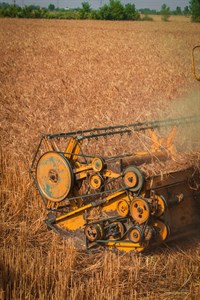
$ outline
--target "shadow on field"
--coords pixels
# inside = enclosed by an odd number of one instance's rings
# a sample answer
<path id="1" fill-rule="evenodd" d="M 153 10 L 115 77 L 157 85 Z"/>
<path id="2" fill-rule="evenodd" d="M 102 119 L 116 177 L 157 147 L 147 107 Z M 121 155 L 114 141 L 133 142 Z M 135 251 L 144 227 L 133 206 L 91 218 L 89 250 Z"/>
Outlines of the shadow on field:
<path id="1" fill-rule="evenodd" d="M 0 299 L 5 300 L 12 299 L 13 295 L 12 296 L 12 291 L 14 287 L 14 283 L 16 280 L 16 273 L 14 273 L 10 266 L 6 266 L 2 261 L 0 264 Z"/>
<path id="2" fill-rule="evenodd" d="M 197 228 L 191 233 L 189 233 L 182 237 L 172 237 L 174 238 L 170 240 L 154 248 L 155 247 L 153 247 L 145 252 L 145 255 L 151 254 L 149 255 L 158 254 L 164 253 L 168 251 L 179 252 L 192 251 L 200 242 L 200 233 L 197 226 Z"/>

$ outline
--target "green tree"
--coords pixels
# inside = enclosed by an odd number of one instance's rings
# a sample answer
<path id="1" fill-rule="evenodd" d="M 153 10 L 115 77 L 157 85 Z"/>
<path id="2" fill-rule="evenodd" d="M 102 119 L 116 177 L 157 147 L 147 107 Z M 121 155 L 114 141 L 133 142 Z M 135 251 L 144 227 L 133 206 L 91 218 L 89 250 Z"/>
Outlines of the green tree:
<path id="1" fill-rule="evenodd" d="M 183 12 L 184 15 L 187 16 L 190 14 L 189 7 L 187 6 L 185 6 Z"/>
<path id="2" fill-rule="evenodd" d="M 105 5 L 99 9 L 99 11 L 100 19 L 109 20 L 121 20 L 125 19 L 124 8 L 125 7 L 121 4 L 120 0 L 110 0 L 109 4 L 107 5 Z"/>
<path id="3" fill-rule="evenodd" d="M 102 20 L 110 20 L 112 19 L 110 6 L 105 4 L 105 5 L 100 8 L 99 11 L 99 18 Z"/>
<path id="4" fill-rule="evenodd" d="M 168 21 L 170 16 L 170 7 L 169 7 L 165 4 L 164 3 L 161 7 L 161 12 L 160 10 L 161 15 L 161 19 L 164 21 Z"/>
<path id="5" fill-rule="evenodd" d="M 48 10 L 53 11 L 55 10 L 55 5 L 53 4 L 49 4 L 48 9 Z"/>
<path id="6" fill-rule="evenodd" d="M 126 4 L 124 7 L 123 4 L 119 1 L 121 0 L 110 0 L 109 4 L 107 5 L 105 5 L 99 9 L 98 13 L 99 19 L 108 20 L 136 20 L 140 18 L 140 16 L 138 12 L 136 11 L 135 6 L 134 4 Z"/>
<path id="7" fill-rule="evenodd" d="M 135 20 L 139 19 L 140 16 L 138 12 L 136 11 L 135 6 L 136 5 L 132 4 L 129 3 L 125 5 L 124 11 L 125 19 L 128 20 Z"/>
<path id="8" fill-rule="evenodd" d="M 200 22 L 200 1 L 196 0 L 190 0 L 189 5 L 190 10 L 191 14 L 191 18 L 192 22 Z"/>
<path id="9" fill-rule="evenodd" d="M 181 7 L 177 6 L 176 9 L 176 15 L 182 15 L 182 12 Z"/>
<path id="10" fill-rule="evenodd" d="M 124 18 L 124 7 L 119 0 L 110 0 L 110 4 L 109 7 L 110 5 L 111 19 L 114 20 L 123 20 Z"/>
<path id="11" fill-rule="evenodd" d="M 9 5 L 9 6 L 3 9 L 1 13 L 3 17 L 9 17 L 13 18 L 17 17 L 18 9 L 17 7 L 13 5 Z"/>
<path id="12" fill-rule="evenodd" d="M 87 2 L 83 2 L 82 4 L 82 8 L 80 10 L 80 19 L 85 19 L 89 18 L 89 16 L 91 12 L 91 8 L 89 3 Z"/>

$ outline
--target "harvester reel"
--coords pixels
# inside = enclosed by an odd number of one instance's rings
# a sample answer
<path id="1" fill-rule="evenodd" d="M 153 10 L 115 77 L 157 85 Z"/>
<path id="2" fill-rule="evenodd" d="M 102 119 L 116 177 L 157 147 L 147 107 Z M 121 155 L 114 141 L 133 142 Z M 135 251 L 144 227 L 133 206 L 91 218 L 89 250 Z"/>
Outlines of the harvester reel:
<path id="1" fill-rule="evenodd" d="M 148 220 L 150 216 L 150 209 L 149 205 L 147 201 L 141 198 L 135 198 L 131 203 L 130 209 L 130 213 L 134 221 L 138 222 L 136 223 L 142 224 Z"/>
<path id="2" fill-rule="evenodd" d="M 131 165 L 125 169 L 124 174 L 123 180 L 125 185 L 130 191 L 135 192 L 139 191 L 142 188 L 144 180 L 142 172 L 136 167 Z"/>
<path id="3" fill-rule="evenodd" d="M 161 243 L 167 239 L 170 234 L 169 225 L 173 234 L 186 234 L 189 228 L 198 228 L 199 222 L 199 204 L 197 200 L 200 189 L 200 172 L 196 167 L 192 166 L 185 169 L 162 174 L 155 174 L 151 176 L 145 170 L 144 163 L 152 162 L 152 157 L 167 160 L 172 153 L 175 129 L 168 136 L 159 138 L 154 134 L 154 130 L 171 126 L 177 126 L 200 122 L 200 116 L 191 116 L 183 118 L 142 122 L 126 125 L 113 126 L 49 135 L 43 135 L 36 150 L 30 171 L 32 177 L 41 196 L 46 209 L 54 213 L 44 221 L 48 227 L 63 235 L 78 230 L 83 230 L 87 249 L 95 249 L 99 246 L 126 251 L 132 250 L 138 252 Z M 96 143 L 113 136 L 120 138 L 125 134 L 138 134 L 147 130 L 151 130 L 150 140 L 154 141 L 150 151 L 141 151 L 137 152 L 132 149 L 130 153 L 123 151 L 119 154 L 116 148 L 111 155 L 101 151 L 105 143 L 100 146 Z M 178 205 L 184 198 L 184 203 L 178 207 Z M 93 140 L 90 147 L 89 140 Z M 109 139 L 113 143 L 115 139 Z M 97 154 L 93 152 L 98 149 Z"/>
<path id="4" fill-rule="evenodd" d="M 39 160 L 36 167 L 36 179 L 40 190 L 43 196 L 47 199 L 54 202 L 58 202 L 64 200 L 69 194 L 73 187 L 74 183 L 74 178 L 72 169 L 70 164 L 68 160 L 61 154 L 51 151 L 53 152 L 47 152 L 42 155 Z"/>

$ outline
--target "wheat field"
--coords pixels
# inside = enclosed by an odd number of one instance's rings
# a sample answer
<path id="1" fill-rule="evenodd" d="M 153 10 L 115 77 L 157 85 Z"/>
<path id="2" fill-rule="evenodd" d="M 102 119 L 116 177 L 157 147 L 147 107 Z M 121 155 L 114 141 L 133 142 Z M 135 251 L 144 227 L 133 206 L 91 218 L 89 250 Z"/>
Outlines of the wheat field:
<path id="1" fill-rule="evenodd" d="M 152 120 L 160 117 L 179 116 L 182 111 L 189 110 L 193 111 L 200 108 L 200 85 L 192 76 L 191 59 L 191 50 L 199 41 L 200 25 L 175 18 L 165 24 L 157 20 L 153 22 L 120 22 L 45 20 L 0 19 L 0 59 L 1 147 L 1 200 L 0 223 L 0 299 L 116 299 L 200 299 L 200 250 L 199 237 L 190 237 L 186 240 L 167 244 L 146 254 L 120 253 L 104 251 L 89 254 L 82 248 L 77 246 L 73 238 L 65 239 L 48 230 L 43 222 L 46 214 L 29 174 L 29 167 L 41 133 L 53 133 L 111 125 L 132 123 L 136 121 Z M 131 140 L 122 147 L 130 147 Z M 195 98 L 195 106 L 191 100 Z"/>

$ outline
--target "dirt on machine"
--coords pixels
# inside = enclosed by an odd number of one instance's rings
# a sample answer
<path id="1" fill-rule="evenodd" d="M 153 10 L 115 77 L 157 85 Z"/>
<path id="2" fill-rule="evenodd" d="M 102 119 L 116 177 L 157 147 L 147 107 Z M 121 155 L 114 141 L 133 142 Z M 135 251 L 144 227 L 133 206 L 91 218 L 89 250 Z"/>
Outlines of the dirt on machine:
<path id="1" fill-rule="evenodd" d="M 104 248 L 140 252 L 176 238 L 191 234 L 200 224 L 199 216 L 200 208 L 200 173 L 197 160 L 187 165 L 177 164 L 177 150 L 175 146 L 179 128 L 187 128 L 200 122 L 200 115 L 191 116 L 165 120 L 138 122 L 132 124 L 89 129 L 65 133 L 42 135 L 31 165 L 31 174 L 44 205 L 48 213 L 45 222 L 49 228 L 62 235 L 75 234 L 79 232 L 85 239 L 86 248 L 91 251 L 100 248 Z M 150 172 L 152 164 L 158 163 L 164 168 Z M 148 147 L 142 142 L 143 138 L 149 141 Z M 131 147 L 124 148 L 128 140 Z M 173 162 L 176 162 L 176 167 L 172 168 Z"/>

